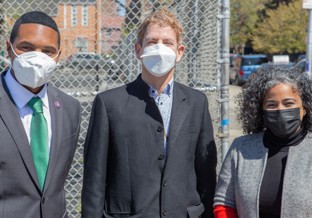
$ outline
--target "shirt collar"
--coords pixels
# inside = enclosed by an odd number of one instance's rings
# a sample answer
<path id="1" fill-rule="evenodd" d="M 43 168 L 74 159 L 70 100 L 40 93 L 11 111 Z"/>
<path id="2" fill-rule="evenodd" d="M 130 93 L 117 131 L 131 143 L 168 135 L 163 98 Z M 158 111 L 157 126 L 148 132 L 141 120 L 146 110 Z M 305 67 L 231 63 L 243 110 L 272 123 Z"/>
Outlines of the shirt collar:
<path id="1" fill-rule="evenodd" d="M 165 95 L 171 96 L 173 91 L 173 87 L 174 81 L 173 83 L 173 78 L 172 78 L 162 91 L 161 95 L 162 94 L 166 94 Z M 149 93 L 150 97 L 153 97 L 154 98 L 158 96 L 159 95 L 157 90 L 151 86 L 149 84 L 150 89 L 149 87 Z"/>
<path id="2" fill-rule="evenodd" d="M 44 107 L 48 107 L 47 87 L 46 83 L 39 93 L 35 94 L 34 94 L 28 90 L 14 79 L 11 72 L 11 67 L 7 72 L 4 78 L 9 91 L 15 103 L 20 109 L 24 107 L 29 101 L 29 100 L 35 96 L 41 97 L 43 104 Z"/>

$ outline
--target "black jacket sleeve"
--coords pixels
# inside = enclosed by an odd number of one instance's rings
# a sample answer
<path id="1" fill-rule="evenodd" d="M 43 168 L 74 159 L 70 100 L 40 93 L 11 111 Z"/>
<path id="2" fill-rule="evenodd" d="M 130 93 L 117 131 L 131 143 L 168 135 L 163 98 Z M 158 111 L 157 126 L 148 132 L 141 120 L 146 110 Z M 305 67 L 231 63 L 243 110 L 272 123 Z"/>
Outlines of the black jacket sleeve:
<path id="1" fill-rule="evenodd" d="M 216 171 L 217 157 L 216 148 L 213 131 L 212 123 L 208 107 L 208 101 L 206 96 L 205 101 L 205 105 L 203 113 L 201 130 L 200 132 L 199 139 L 197 144 L 196 153 L 196 164 L 195 162 L 197 177 L 197 188 L 200 195 L 203 203 L 205 207 L 205 210 L 201 217 L 208 218 L 213 218 L 213 201 L 215 189 L 216 181 Z"/>
<path id="2" fill-rule="evenodd" d="M 107 164 L 108 153 L 109 143 L 109 125 L 108 120 L 107 113 L 104 102 L 100 95 L 97 95 L 94 101 L 93 105 L 92 110 L 88 131 L 84 148 L 84 174 L 83 179 L 82 202 L 82 218 L 102 218 L 103 214 L 105 199 L 105 191 Z"/>

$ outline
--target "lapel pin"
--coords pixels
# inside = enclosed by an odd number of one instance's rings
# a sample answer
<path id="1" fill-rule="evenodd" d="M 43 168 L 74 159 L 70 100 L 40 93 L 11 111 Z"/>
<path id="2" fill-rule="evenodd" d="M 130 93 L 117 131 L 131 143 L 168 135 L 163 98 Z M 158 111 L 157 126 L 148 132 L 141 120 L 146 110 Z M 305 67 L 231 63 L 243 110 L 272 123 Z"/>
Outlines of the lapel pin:
<path id="1" fill-rule="evenodd" d="M 54 103 L 55 107 L 60 108 L 60 106 L 61 106 L 59 101 L 55 101 Z"/>

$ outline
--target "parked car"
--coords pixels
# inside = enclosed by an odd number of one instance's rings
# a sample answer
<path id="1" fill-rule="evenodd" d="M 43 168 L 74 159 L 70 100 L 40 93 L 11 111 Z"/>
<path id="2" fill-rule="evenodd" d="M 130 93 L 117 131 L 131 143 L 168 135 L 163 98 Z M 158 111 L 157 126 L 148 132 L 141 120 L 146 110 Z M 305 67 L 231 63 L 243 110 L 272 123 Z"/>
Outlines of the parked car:
<path id="1" fill-rule="evenodd" d="M 255 54 L 253 55 L 239 55 L 234 58 L 233 66 L 233 70 L 230 71 L 230 83 L 240 85 L 244 83 L 248 80 L 249 75 L 253 72 L 258 68 L 259 68 L 261 64 L 269 62 L 268 61 L 267 55 L 261 54 Z"/>
<path id="2" fill-rule="evenodd" d="M 90 52 L 78 52 L 78 53 L 71 55 L 63 62 L 61 67 L 65 67 L 74 69 L 78 71 L 79 72 L 82 70 L 88 70 L 93 69 L 93 70 L 105 72 L 107 76 L 113 79 L 117 79 L 121 73 L 121 72 L 118 66 L 114 60 L 110 58 L 104 58 L 100 55 L 96 53 Z"/>
<path id="3" fill-rule="evenodd" d="M 105 69 L 116 68 L 117 66 L 114 61 L 115 60 L 109 59 L 105 59 L 100 55 L 95 53 L 89 52 L 78 52 L 78 53 L 71 55 L 65 60 L 63 64 L 65 67 L 74 68 L 78 70 L 89 69 L 103 68 Z"/>
<path id="4" fill-rule="evenodd" d="M 308 70 L 308 65 L 306 61 L 306 58 L 304 58 L 302 59 L 293 66 L 296 68 L 297 68 L 302 72 L 307 72 Z"/>
<path id="5" fill-rule="evenodd" d="M 249 79 L 252 79 L 256 77 L 257 76 L 257 72 L 262 69 L 268 67 L 273 66 L 278 68 L 287 69 L 288 69 L 294 66 L 296 64 L 293 62 L 283 63 L 278 63 L 270 62 L 266 63 L 260 64 L 262 65 L 250 74 Z"/>
<path id="6" fill-rule="evenodd" d="M 302 54 L 298 56 L 297 62 L 300 62 L 303 58 L 304 60 L 306 55 L 305 54 Z"/>

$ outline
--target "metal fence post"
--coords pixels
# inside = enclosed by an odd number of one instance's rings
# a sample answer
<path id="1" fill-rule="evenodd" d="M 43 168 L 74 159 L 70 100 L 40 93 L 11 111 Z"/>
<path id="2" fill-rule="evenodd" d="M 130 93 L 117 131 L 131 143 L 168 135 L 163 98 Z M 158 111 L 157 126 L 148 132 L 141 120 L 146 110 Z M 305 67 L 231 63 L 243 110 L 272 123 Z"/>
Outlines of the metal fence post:
<path id="1" fill-rule="evenodd" d="M 305 70 L 306 72 L 309 76 L 311 79 L 311 71 L 312 53 L 312 0 L 303 0 L 302 4 L 302 8 L 305 9 L 307 9 L 309 14 L 308 22 L 307 35 L 306 56 L 306 65 Z"/>
<path id="2" fill-rule="evenodd" d="M 222 159 L 224 159 L 227 152 L 229 148 L 229 55 L 229 43 L 230 21 L 230 0 L 222 0 L 221 11 L 222 26 L 221 35 L 221 59 L 222 57 L 221 66 L 221 101 L 220 99 L 221 105 L 221 126 L 219 136 L 221 139 Z"/>
<path id="3" fill-rule="evenodd" d="M 310 9 L 308 10 L 309 14 L 308 26 L 307 37 L 307 42 L 306 55 L 307 69 L 306 69 L 309 76 L 310 77 L 312 76 L 311 74 L 311 70 L 312 54 L 312 9 Z"/>

